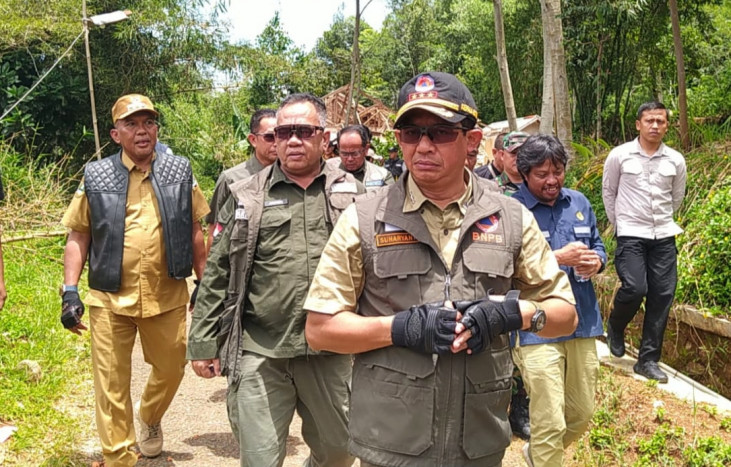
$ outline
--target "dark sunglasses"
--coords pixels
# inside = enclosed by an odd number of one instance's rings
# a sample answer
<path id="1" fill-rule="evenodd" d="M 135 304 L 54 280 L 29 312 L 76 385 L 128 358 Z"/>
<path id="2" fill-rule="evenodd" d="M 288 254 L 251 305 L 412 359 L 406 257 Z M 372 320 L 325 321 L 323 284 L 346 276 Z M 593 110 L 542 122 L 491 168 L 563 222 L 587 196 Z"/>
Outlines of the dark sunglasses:
<path id="1" fill-rule="evenodd" d="M 466 132 L 468 129 L 458 126 L 447 125 L 441 124 L 426 127 L 422 127 L 414 125 L 404 125 L 398 128 L 400 131 L 400 141 L 406 144 L 418 144 L 423 135 L 427 135 L 434 144 L 442 144 L 454 142 L 457 138 L 460 132 Z"/>
<path id="2" fill-rule="evenodd" d="M 254 135 L 259 136 L 263 138 L 265 142 L 272 143 L 275 141 L 275 134 L 273 133 L 254 133 Z"/>
<path id="3" fill-rule="evenodd" d="M 304 140 L 312 138 L 318 130 L 324 130 L 324 128 L 320 126 L 306 125 L 282 125 L 274 128 L 274 133 L 277 139 L 282 140 L 289 140 L 294 134 L 299 140 Z"/>

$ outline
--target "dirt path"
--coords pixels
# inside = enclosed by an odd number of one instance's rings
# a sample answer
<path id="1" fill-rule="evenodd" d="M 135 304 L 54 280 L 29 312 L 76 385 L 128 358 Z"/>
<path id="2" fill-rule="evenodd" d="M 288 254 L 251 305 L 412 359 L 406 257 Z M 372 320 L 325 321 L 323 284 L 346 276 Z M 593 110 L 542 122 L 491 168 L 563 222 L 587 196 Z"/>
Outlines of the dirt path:
<path id="1" fill-rule="evenodd" d="M 141 458 L 137 465 L 143 467 L 193 466 L 197 467 L 220 466 L 239 466 L 238 445 L 233 437 L 228 421 L 225 402 L 226 392 L 226 378 L 203 379 L 196 376 L 188 366 L 185 375 L 177 395 L 162 422 L 164 437 L 164 450 L 160 457 L 151 459 Z M 301 422 L 295 414 L 287 444 L 287 456 L 284 467 L 300 467 L 310 451 L 300 436 Z M 135 347 L 133 356 L 132 401 L 138 400 L 143 390 L 150 368 L 144 361 L 139 340 Z M 521 440 L 514 438 L 503 462 L 503 467 L 516 467 L 524 465 L 520 450 L 523 444 Z M 90 459 L 99 460 L 101 456 L 98 441 L 93 441 L 88 444 L 94 452 L 89 454 Z"/>

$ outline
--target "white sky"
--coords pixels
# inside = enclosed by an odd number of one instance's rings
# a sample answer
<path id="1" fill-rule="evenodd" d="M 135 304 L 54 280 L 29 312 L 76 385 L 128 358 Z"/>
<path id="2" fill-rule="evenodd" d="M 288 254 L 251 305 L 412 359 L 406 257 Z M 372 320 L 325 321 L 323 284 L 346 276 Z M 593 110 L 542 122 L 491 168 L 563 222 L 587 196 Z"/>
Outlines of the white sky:
<path id="1" fill-rule="evenodd" d="M 324 31 L 329 29 L 340 5 L 345 4 L 344 13 L 345 18 L 355 15 L 355 0 L 231 0 L 227 13 L 224 18 L 229 20 L 232 26 L 229 32 L 231 41 L 245 40 L 253 44 L 254 39 L 259 35 L 278 9 L 280 13 L 280 20 L 284 29 L 297 46 L 303 47 L 307 51 L 311 50 Z M 374 29 L 380 30 L 383 21 L 387 13 L 386 0 L 372 0 L 365 10 L 362 17 Z M 361 10 L 368 0 L 360 0 Z"/>

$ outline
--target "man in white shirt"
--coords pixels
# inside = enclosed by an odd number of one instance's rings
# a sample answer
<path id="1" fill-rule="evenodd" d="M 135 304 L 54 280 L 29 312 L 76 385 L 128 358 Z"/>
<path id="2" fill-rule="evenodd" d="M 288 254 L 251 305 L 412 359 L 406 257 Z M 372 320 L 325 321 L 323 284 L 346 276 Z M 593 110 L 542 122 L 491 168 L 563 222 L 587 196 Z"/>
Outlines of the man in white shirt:
<path id="1" fill-rule="evenodd" d="M 603 200 L 608 219 L 614 225 L 617 242 L 615 266 L 622 285 L 615 297 L 607 328 L 607 336 L 611 353 L 619 358 L 625 353 L 624 332 L 627 324 L 633 319 L 646 296 L 643 332 L 635 372 L 649 379 L 667 383 L 667 375 L 656 365 L 660 361 L 664 333 L 677 282 L 676 251 L 675 238 L 683 230 L 673 221 L 673 215 L 680 207 L 685 192 L 686 176 L 685 160 L 681 154 L 663 144 L 662 140 L 668 128 L 668 111 L 662 103 L 648 102 L 639 107 L 636 123 L 639 138 L 612 149 L 605 162 L 603 178 Z"/>

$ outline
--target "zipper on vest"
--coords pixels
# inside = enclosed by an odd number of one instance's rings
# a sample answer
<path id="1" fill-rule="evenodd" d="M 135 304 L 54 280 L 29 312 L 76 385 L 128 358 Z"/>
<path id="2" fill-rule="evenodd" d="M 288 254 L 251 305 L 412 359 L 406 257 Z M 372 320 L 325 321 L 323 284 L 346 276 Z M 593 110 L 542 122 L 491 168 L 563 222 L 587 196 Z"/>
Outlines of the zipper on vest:
<path id="1" fill-rule="evenodd" d="M 450 287 L 451 289 L 451 275 L 449 271 L 447 270 L 445 277 L 445 283 L 444 292 L 445 302 L 450 301 L 451 303 Z"/>

